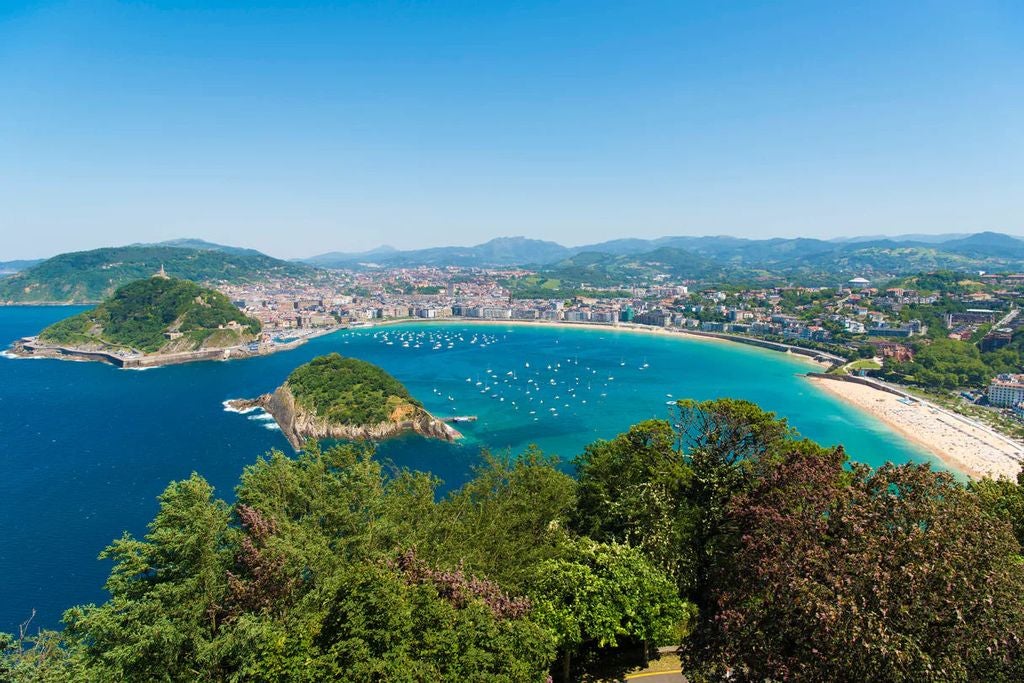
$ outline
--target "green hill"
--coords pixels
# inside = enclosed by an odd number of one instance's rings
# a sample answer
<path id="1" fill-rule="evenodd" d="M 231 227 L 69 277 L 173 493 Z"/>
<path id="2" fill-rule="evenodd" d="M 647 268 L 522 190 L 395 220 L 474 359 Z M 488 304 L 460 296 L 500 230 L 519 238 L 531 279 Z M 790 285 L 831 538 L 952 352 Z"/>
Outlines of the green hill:
<path id="1" fill-rule="evenodd" d="M 422 408 L 420 402 L 413 398 L 403 384 L 380 368 L 367 362 L 333 353 L 315 359 L 295 369 L 288 377 L 287 384 L 299 405 L 333 424 L 348 425 L 363 425 L 380 423 L 393 419 L 396 412 L 406 412 L 411 408 Z"/>
<path id="2" fill-rule="evenodd" d="M 149 276 L 162 266 L 174 276 L 194 281 L 240 283 L 266 279 L 272 277 L 315 277 L 319 271 L 311 266 L 283 261 L 258 252 L 243 252 L 237 253 L 214 249 L 135 245 L 61 254 L 11 276 L 0 280 L 0 302 L 17 303 L 87 303 L 98 302 L 111 295 L 117 287 Z"/>
<path id="3" fill-rule="evenodd" d="M 222 294 L 186 280 L 152 277 L 122 286 L 110 298 L 94 308 L 51 325 L 39 333 L 39 339 L 46 342 L 79 348 L 120 349 L 133 349 L 149 354 L 188 351 L 204 348 L 219 348 L 237 345 L 253 340 L 261 330 L 259 321 L 246 316 Z"/>

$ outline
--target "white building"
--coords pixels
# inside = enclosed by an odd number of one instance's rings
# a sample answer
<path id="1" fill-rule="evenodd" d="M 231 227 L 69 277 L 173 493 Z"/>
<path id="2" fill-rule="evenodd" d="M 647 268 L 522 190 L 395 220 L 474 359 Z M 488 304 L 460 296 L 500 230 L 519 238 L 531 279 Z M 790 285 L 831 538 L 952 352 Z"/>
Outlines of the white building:
<path id="1" fill-rule="evenodd" d="M 1013 407 L 1024 401 L 1024 374 L 1001 374 L 991 381 L 988 391 L 988 398 L 991 405 L 1002 407 Z"/>

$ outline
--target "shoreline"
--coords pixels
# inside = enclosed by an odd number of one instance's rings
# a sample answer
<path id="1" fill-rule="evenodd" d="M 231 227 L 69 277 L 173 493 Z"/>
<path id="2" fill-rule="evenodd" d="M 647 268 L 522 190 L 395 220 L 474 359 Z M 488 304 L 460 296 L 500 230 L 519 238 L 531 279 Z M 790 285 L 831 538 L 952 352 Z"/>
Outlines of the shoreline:
<path id="1" fill-rule="evenodd" d="M 294 349 L 303 345 L 311 339 L 340 331 L 342 326 L 312 331 L 286 343 L 278 343 L 267 346 L 261 345 L 257 351 L 249 350 L 248 345 L 203 349 L 165 354 L 141 355 L 128 356 L 101 349 L 86 349 L 53 345 L 35 345 L 35 337 L 28 337 L 17 340 L 4 350 L 4 356 L 13 359 L 49 359 L 78 362 L 98 362 L 128 370 L 142 370 L 193 362 L 237 360 L 269 355 Z"/>
<path id="2" fill-rule="evenodd" d="M 406 324 L 468 324 L 473 325 L 549 327 L 559 329 L 590 329 L 663 336 L 671 338 L 716 343 L 738 344 L 788 356 L 821 367 L 832 368 L 837 362 L 824 359 L 832 354 L 791 344 L 785 344 L 725 333 L 712 333 L 695 330 L 685 330 L 677 328 L 668 328 L 632 323 L 606 323 L 538 320 L 503 320 L 448 317 L 450 318 L 406 318 L 385 320 L 378 322 L 347 327 L 341 329 L 370 329 L 376 327 Z"/>
<path id="3" fill-rule="evenodd" d="M 809 380 L 823 391 L 879 421 L 903 438 L 933 455 L 951 469 L 974 478 L 985 475 L 1014 477 L 1024 461 L 1024 446 L 985 426 L 915 397 L 911 397 L 922 409 L 921 414 L 914 416 L 908 413 L 910 406 L 900 403 L 897 395 L 871 386 L 810 376 Z M 239 348 L 196 351 L 146 359 L 126 359 L 142 362 L 126 365 L 99 358 L 95 352 L 86 352 L 87 356 L 76 356 L 74 352 L 22 355 L 5 351 L 7 357 L 28 358 L 49 358 L 90 362 L 100 361 L 127 369 L 142 369 L 207 360 L 234 360 L 266 355 L 296 349 L 312 339 L 344 331 L 419 324 L 542 327 L 560 329 L 585 329 L 658 336 L 683 340 L 742 345 L 785 355 L 818 368 L 831 368 L 835 363 L 831 354 L 793 345 L 787 345 L 734 335 L 640 325 L 565 321 L 529 320 L 500 320 L 465 318 L 402 318 L 314 330 L 294 340 L 262 352 L 226 353 Z M 964 445 L 965 439 L 973 445 L 973 450 Z"/>
<path id="4" fill-rule="evenodd" d="M 926 412 L 912 423 L 899 419 L 899 410 L 911 408 L 899 402 L 899 396 L 874 387 L 831 378 L 817 378 L 812 371 L 806 378 L 827 393 L 882 423 L 887 428 L 936 458 L 951 470 L 969 477 L 978 478 L 985 475 L 1015 477 L 1024 462 L 1024 445 L 979 423 L 914 397 L 910 397 Z M 834 363 L 821 359 L 817 350 L 802 349 L 810 354 L 790 352 L 782 348 L 763 345 L 735 335 L 698 333 L 691 331 L 640 325 L 557 321 L 491 320 L 457 318 L 431 319 L 412 318 L 389 320 L 350 329 L 421 323 L 464 324 L 496 326 L 544 326 L 565 329 L 592 329 L 663 336 L 678 339 L 714 343 L 739 344 L 789 356 L 819 368 L 832 368 Z M 880 398 L 887 405 L 887 414 L 873 404 Z M 988 446 L 987 455 L 978 453 L 978 444 Z M 923 417 L 932 418 L 922 423 Z M 965 445 L 964 440 L 974 445 Z"/>
<path id="5" fill-rule="evenodd" d="M 887 390 L 871 383 L 856 383 L 838 379 L 810 376 L 808 380 L 823 391 L 880 421 L 890 429 L 932 454 L 951 469 L 973 478 L 1005 476 L 1014 480 L 1024 461 L 1024 446 L 982 424 L 915 397 L 909 397 L 912 403 L 903 403 L 907 398 L 892 390 Z"/>

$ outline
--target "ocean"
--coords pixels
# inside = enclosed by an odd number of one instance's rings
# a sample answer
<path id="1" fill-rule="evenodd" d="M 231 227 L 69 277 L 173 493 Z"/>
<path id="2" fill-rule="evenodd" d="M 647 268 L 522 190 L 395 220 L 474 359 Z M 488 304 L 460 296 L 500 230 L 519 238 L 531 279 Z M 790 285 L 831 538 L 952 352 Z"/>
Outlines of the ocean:
<path id="1" fill-rule="evenodd" d="M 125 530 L 140 536 L 157 509 L 156 497 L 170 481 L 199 472 L 229 501 L 243 467 L 271 449 L 291 450 L 275 424 L 260 413 L 237 414 L 224 408 L 227 399 L 256 396 L 277 387 L 293 368 L 318 355 L 334 351 L 375 363 L 394 375 L 436 416 L 475 415 L 478 421 L 455 425 L 467 438 L 455 445 L 409 437 L 381 444 L 377 456 L 392 465 L 434 472 L 450 489 L 467 480 L 483 449 L 516 455 L 532 443 L 568 462 L 593 440 L 613 437 L 639 420 L 668 417 L 668 402 L 681 398 L 744 397 L 786 417 L 801 434 L 825 444 L 844 443 L 852 458 L 876 466 L 887 460 L 939 462 L 870 417 L 823 393 L 800 375 L 816 367 L 796 357 L 737 344 L 613 330 L 454 323 L 419 323 L 342 331 L 315 339 L 292 351 L 246 360 L 198 363 L 139 371 L 122 370 L 96 363 L 0 358 L 0 452 L 4 476 L 0 478 L 0 631 L 12 631 L 34 614 L 30 627 L 57 627 L 63 610 L 75 604 L 102 601 L 109 563 L 96 560 L 98 553 Z M 0 346 L 36 331 L 82 307 L 0 307 Z"/>

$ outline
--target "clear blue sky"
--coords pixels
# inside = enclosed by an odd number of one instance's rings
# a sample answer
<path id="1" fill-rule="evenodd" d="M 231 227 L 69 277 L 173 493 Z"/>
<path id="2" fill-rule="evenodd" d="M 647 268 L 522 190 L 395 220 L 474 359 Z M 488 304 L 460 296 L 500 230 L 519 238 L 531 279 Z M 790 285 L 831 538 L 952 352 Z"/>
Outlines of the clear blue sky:
<path id="1" fill-rule="evenodd" d="M 285 258 L 388 244 L 400 247 L 477 243 L 498 235 L 523 235 L 579 244 L 617 237 L 677 234 L 807 236 L 993 230 L 1024 234 L 1024 2 L 640 2 L 298 2 L 8 2 L 0 3 L 0 261 L 106 245 L 189 236 L 257 248 Z"/>

